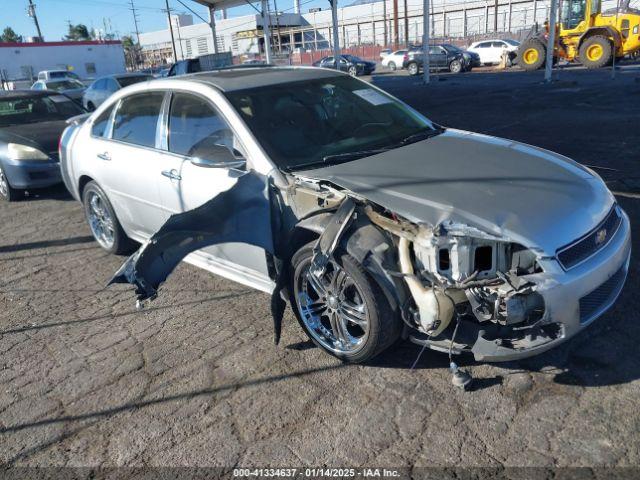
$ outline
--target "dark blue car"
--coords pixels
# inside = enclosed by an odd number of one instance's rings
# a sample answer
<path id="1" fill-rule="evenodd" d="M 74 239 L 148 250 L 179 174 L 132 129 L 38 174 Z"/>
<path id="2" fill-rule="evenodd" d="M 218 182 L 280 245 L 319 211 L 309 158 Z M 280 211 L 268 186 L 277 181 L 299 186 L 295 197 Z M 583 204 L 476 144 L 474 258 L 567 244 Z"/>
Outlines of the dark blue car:
<path id="1" fill-rule="evenodd" d="M 68 97 L 59 93 L 46 91 L 0 91 L 0 199 L 8 201 L 16 200 L 24 195 L 25 190 L 48 187 L 60 183 L 61 179 L 57 149 L 59 139 L 66 126 L 66 119 L 86 112 L 82 107 Z"/>

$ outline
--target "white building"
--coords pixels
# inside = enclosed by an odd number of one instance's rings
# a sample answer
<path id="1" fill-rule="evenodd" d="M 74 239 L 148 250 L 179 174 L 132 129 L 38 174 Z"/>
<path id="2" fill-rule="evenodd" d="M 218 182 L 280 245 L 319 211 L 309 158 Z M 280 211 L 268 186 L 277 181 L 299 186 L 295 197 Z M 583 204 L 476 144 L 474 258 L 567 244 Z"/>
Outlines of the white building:
<path id="1" fill-rule="evenodd" d="M 87 79 L 110 74 L 125 72 L 125 60 L 123 47 L 121 41 L 66 41 L 62 42 L 16 43 L 0 43 L 0 76 L 6 80 L 34 80 L 39 71 L 53 69 L 66 69 L 72 71 L 82 78 Z"/>

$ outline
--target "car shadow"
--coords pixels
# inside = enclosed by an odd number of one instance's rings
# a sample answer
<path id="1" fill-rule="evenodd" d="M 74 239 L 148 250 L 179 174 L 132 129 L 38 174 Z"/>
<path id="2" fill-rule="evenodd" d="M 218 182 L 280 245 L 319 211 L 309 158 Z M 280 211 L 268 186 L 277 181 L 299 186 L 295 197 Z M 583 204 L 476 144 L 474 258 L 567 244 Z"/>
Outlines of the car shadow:
<path id="1" fill-rule="evenodd" d="M 23 243 L 20 244 L 0 246 L 0 253 L 16 252 L 20 251 L 63 246 L 90 243 L 94 242 L 94 238 L 91 236 L 78 236 L 62 239 L 47 240 Z"/>
<path id="2" fill-rule="evenodd" d="M 47 200 L 68 201 L 74 200 L 66 188 L 62 183 L 57 185 L 45 188 L 28 190 L 25 197 L 20 201 L 27 202 Z"/>

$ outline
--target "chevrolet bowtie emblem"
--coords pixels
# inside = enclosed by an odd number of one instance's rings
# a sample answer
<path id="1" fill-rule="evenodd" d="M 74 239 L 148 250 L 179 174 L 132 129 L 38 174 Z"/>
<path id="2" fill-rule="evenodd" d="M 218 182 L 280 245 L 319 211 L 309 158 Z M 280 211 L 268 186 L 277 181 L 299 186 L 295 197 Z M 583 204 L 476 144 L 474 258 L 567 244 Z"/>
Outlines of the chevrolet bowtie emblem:
<path id="1" fill-rule="evenodd" d="M 595 243 L 598 247 L 599 246 L 606 240 L 607 235 L 607 231 L 606 229 L 602 229 L 598 231 L 597 230 L 595 237 Z"/>

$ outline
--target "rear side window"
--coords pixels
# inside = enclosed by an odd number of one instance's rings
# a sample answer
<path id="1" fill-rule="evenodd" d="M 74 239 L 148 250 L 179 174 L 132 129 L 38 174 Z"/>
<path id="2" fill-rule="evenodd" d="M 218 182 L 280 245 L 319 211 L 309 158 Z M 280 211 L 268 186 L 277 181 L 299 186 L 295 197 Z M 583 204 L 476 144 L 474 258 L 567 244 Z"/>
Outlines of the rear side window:
<path id="1" fill-rule="evenodd" d="M 114 123 L 112 139 L 120 141 L 142 146 L 151 147 L 155 146 L 156 133 L 159 115 L 164 96 L 164 92 L 150 92 L 130 96 L 123 99 L 116 113 Z"/>
<path id="2" fill-rule="evenodd" d="M 182 155 L 202 158 L 213 159 L 209 152 L 211 147 L 215 145 L 223 145 L 233 148 L 234 144 L 232 131 L 224 119 L 215 108 L 204 100 L 196 96 L 182 93 L 175 93 L 172 100 L 169 119 L 168 140 L 169 151 Z"/>
<path id="3" fill-rule="evenodd" d="M 108 129 L 108 123 L 112 112 L 114 107 L 112 106 L 99 115 L 92 125 L 91 131 L 91 135 L 97 137 L 105 137 Z"/>

